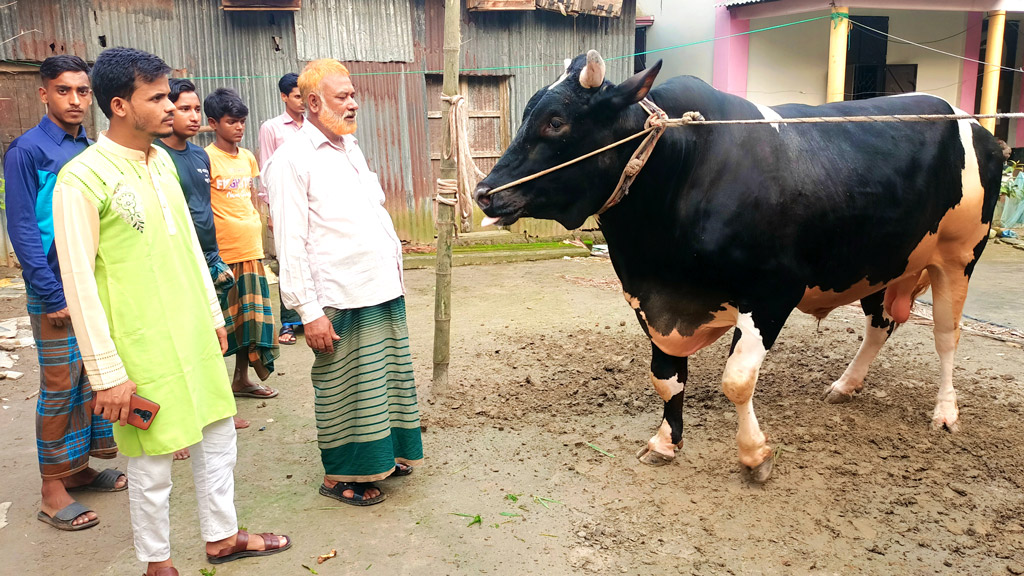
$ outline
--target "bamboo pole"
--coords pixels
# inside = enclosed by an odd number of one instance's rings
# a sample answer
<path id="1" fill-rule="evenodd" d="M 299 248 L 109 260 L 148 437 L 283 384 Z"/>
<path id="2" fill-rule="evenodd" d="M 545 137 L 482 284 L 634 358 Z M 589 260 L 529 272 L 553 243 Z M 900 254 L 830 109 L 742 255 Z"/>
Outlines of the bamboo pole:
<path id="1" fill-rule="evenodd" d="M 829 58 L 827 80 L 826 102 L 837 102 L 845 100 L 845 78 L 849 31 L 849 7 L 832 7 L 833 18 L 830 23 L 830 35 Z"/>
<path id="2" fill-rule="evenodd" d="M 448 390 L 448 372 L 450 356 L 451 280 L 452 256 L 452 239 L 455 207 L 438 201 L 435 295 L 435 311 L 432 395 L 443 398 Z M 451 97 L 458 95 L 460 46 L 461 0 L 445 0 L 444 41 L 443 50 L 444 60 L 442 93 L 446 96 Z M 454 110 L 450 101 L 442 110 L 442 125 L 443 136 L 440 175 L 440 179 L 457 179 L 456 155 L 452 149 L 455 144 L 448 129 L 450 115 Z"/>
<path id="3" fill-rule="evenodd" d="M 988 31 L 982 93 L 979 113 L 985 115 L 995 114 L 997 110 L 1000 75 L 1000 67 L 1002 63 L 1002 56 L 1006 11 L 994 11 L 989 13 Z M 993 134 L 996 126 L 996 118 L 987 118 L 980 121 L 981 125 Z"/>

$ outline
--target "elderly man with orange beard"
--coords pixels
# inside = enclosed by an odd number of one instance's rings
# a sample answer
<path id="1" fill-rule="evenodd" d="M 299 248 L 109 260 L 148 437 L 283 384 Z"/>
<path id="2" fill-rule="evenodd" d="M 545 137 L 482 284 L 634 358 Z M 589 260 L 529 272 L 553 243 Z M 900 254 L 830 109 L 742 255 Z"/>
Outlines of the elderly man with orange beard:
<path id="1" fill-rule="evenodd" d="M 307 343 L 316 352 L 312 370 L 319 445 L 325 472 L 320 494 L 356 506 L 377 504 L 387 497 L 374 483 L 390 476 L 407 476 L 423 458 L 419 418 L 406 321 L 401 244 L 384 204 L 385 196 L 376 174 L 369 167 L 354 136 L 358 106 L 348 70 L 337 60 L 325 59 L 309 63 L 297 80 L 306 109 L 306 123 L 277 150 L 264 169 L 264 184 L 269 188 L 276 246 L 282 272 L 279 285 L 284 303 L 301 316 Z"/>

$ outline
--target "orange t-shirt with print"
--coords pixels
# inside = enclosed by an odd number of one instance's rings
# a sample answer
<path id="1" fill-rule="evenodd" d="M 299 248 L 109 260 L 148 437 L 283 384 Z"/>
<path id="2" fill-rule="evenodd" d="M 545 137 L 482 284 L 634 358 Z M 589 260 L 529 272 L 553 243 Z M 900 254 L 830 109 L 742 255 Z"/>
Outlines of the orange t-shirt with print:
<path id="1" fill-rule="evenodd" d="M 238 154 L 232 155 L 211 144 L 205 148 L 210 160 L 211 203 L 220 257 L 228 264 L 260 259 L 264 257 L 261 219 L 252 202 L 253 179 L 259 176 L 259 169 L 255 157 L 249 150 L 239 147 Z"/>

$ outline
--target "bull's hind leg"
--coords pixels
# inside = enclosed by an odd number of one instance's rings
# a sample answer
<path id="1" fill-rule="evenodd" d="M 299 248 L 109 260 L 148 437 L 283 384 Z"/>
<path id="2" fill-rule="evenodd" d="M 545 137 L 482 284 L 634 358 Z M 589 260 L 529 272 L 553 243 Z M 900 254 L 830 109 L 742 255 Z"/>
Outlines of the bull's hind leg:
<path id="1" fill-rule="evenodd" d="M 839 379 L 825 388 L 824 398 L 828 403 L 837 404 L 851 401 L 855 393 L 859 393 L 863 387 L 863 383 L 871 364 L 889 337 L 898 325 L 883 308 L 885 289 L 861 299 L 861 306 L 866 316 L 866 329 L 864 339 L 857 354 Z"/>
<path id="2" fill-rule="evenodd" d="M 772 452 L 760 427 L 753 409 L 752 399 L 760 367 L 767 353 L 785 322 L 786 315 L 775 317 L 754 317 L 750 313 L 740 314 L 736 324 L 740 336 L 734 339 L 733 348 L 727 361 L 722 380 L 724 394 L 736 405 L 738 424 L 737 439 L 740 462 L 750 471 L 751 477 L 755 482 L 765 482 L 771 475 L 773 464 Z"/>
<path id="3" fill-rule="evenodd" d="M 675 456 L 675 448 L 682 448 L 682 434 L 683 424 L 682 413 L 685 385 L 687 378 L 687 358 L 671 356 L 663 352 L 652 342 L 651 380 L 657 392 L 664 402 L 663 421 L 657 432 L 636 455 L 643 462 L 650 465 L 662 465 L 671 462 Z"/>
<path id="4" fill-rule="evenodd" d="M 960 323 L 969 280 L 969 273 L 958 267 L 932 267 L 928 269 L 932 282 L 933 311 L 935 347 L 940 359 L 939 386 L 932 421 L 932 428 L 936 430 L 945 428 L 951 432 L 959 431 L 959 416 L 956 393 L 953 384 L 954 359 L 960 336 Z"/>

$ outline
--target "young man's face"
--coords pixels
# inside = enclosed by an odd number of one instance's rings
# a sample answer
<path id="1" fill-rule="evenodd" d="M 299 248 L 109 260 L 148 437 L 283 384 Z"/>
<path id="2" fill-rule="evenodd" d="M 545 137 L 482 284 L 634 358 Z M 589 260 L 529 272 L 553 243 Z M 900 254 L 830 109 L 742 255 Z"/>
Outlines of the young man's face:
<path id="1" fill-rule="evenodd" d="M 46 105 L 48 113 L 64 128 L 80 126 L 84 120 L 85 113 L 92 101 L 92 94 L 89 77 L 85 72 L 77 71 L 68 71 L 60 74 L 57 78 L 44 82 L 43 86 L 39 88 L 39 95 L 42 102 Z"/>
<path id="2" fill-rule="evenodd" d="M 298 87 L 294 87 L 288 95 L 281 94 L 281 98 L 289 112 L 294 115 L 302 115 L 305 111 L 305 105 L 302 99 L 300 91 Z"/>
<path id="3" fill-rule="evenodd" d="M 201 124 L 201 105 L 197 94 L 193 92 L 181 92 L 175 104 L 173 128 L 174 135 L 185 140 L 196 135 L 199 131 Z"/>
<path id="4" fill-rule="evenodd" d="M 246 118 L 238 118 L 230 116 L 224 116 L 219 121 L 212 118 L 208 119 L 209 124 L 219 138 L 232 143 L 237 144 L 243 139 L 245 132 Z"/>
<path id="5" fill-rule="evenodd" d="M 136 77 L 134 92 L 128 101 L 127 110 L 127 119 L 133 122 L 135 131 L 143 132 L 154 138 L 163 138 L 172 135 L 173 131 L 175 105 L 169 99 L 169 85 L 167 76 L 163 76 L 147 83 Z"/>

